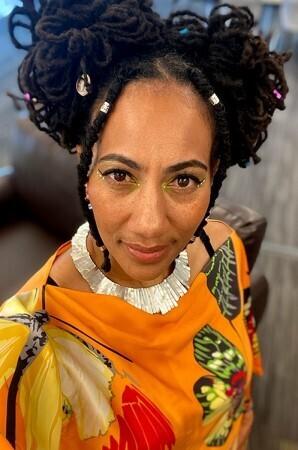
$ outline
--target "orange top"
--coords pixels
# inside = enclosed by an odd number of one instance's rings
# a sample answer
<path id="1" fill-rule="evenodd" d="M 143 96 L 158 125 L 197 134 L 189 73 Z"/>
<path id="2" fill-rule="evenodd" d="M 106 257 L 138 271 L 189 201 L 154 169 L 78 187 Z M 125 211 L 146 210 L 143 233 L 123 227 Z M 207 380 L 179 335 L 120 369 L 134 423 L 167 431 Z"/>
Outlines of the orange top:
<path id="1" fill-rule="evenodd" d="M 77 291 L 47 284 L 48 275 L 56 256 L 67 250 L 71 244 L 64 244 L 26 284 L 17 295 L 6 301 L 0 309 L 0 447 L 6 449 L 4 442 L 19 450 L 166 450 L 231 449 L 238 435 L 244 411 L 251 394 L 250 390 L 253 371 L 261 375 L 262 369 L 253 318 L 245 303 L 249 298 L 249 275 L 243 244 L 233 230 L 230 236 L 195 279 L 189 290 L 179 301 L 178 307 L 163 315 L 151 315 L 130 305 L 118 297 Z"/>

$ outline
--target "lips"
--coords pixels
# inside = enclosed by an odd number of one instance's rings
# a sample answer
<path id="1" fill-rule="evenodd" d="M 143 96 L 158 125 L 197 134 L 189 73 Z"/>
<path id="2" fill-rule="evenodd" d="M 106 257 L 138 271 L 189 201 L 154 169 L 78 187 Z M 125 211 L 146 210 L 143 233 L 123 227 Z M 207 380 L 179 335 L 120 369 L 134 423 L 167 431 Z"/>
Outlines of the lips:
<path id="1" fill-rule="evenodd" d="M 143 253 L 153 253 L 158 252 L 165 249 L 167 247 L 165 246 L 160 246 L 144 247 L 140 245 L 127 243 L 126 245 L 132 249 L 139 251 Z"/>
<path id="2" fill-rule="evenodd" d="M 162 246 L 144 247 L 137 244 L 133 244 L 127 243 L 125 244 L 130 255 L 135 259 L 140 262 L 145 263 L 152 263 L 157 262 L 162 259 L 167 251 L 168 247 L 166 246 Z"/>

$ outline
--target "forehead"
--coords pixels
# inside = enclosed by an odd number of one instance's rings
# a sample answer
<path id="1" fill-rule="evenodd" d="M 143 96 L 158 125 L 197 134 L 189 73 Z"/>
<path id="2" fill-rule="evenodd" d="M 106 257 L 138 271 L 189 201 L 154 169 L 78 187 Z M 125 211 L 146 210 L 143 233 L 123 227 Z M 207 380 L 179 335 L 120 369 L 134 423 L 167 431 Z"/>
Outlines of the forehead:
<path id="1" fill-rule="evenodd" d="M 210 114 L 207 107 L 203 101 L 193 90 L 190 86 L 182 85 L 172 81 L 146 80 L 133 82 L 126 86 L 113 107 L 102 133 L 98 148 L 99 156 L 104 156 L 109 153 L 120 153 L 144 165 L 156 162 L 161 165 L 168 165 L 184 160 L 196 158 L 200 159 L 208 165 L 210 158 L 213 136 Z"/>

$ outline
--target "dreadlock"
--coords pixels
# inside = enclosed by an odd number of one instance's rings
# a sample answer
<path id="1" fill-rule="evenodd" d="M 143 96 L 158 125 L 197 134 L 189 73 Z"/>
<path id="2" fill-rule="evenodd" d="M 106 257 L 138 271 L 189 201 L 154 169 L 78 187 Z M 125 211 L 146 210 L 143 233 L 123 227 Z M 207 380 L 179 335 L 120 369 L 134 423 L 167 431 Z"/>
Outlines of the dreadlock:
<path id="1" fill-rule="evenodd" d="M 125 85 L 132 81 L 147 79 L 173 80 L 191 86 L 207 105 L 214 134 L 212 157 L 220 162 L 212 186 L 210 202 L 204 219 L 194 235 L 200 236 L 210 255 L 213 249 L 204 228 L 207 217 L 216 200 L 228 168 L 236 164 L 245 168 L 251 159 L 257 164 L 260 160 L 257 152 L 267 137 L 267 130 L 275 110 L 285 108 L 284 102 L 288 89 L 283 70 L 284 64 L 291 56 L 287 53 L 279 54 L 269 51 L 267 41 L 253 34 L 254 17 L 247 7 L 235 7 L 226 4 L 214 8 L 207 19 L 187 10 L 174 13 L 164 20 L 154 11 L 150 0 L 86 0 L 83 4 L 77 0 L 40 0 L 40 9 L 36 9 L 32 0 L 23 0 L 23 6 L 14 8 L 9 20 L 9 29 L 14 45 L 28 51 L 18 70 L 18 81 L 20 89 L 24 95 L 31 119 L 39 129 L 44 131 L 62 146 L 72 152 L 76 145 L 80 145 L 82 150 L 78 167 L 79 193 L 84 213 L 89 223 L 91 233 L 99 247 L 103 246 L 92 211 L 88 207 L 85 188 L 93 155 L 92 148 L 97 141 L 109 114 L 99 111 L 93 120 L 93 113 L 98 100 L 108 102 L 111 110 Z M 83 74 L 88 74 L 91 80 L 87 96 L 81 97 L 76 90 L 76 82 Z M 31 35 L 31 45 L 21 43 L 14 34 L 17 27 L 24 27 Z M 110 271 L 109 252 L 105 249 L 103 270 Z M 221 102 L 211 106 L 210 98 L 215 92 Z M 26 17 L 25 23 L 21 21 L 22 16 Z"/>

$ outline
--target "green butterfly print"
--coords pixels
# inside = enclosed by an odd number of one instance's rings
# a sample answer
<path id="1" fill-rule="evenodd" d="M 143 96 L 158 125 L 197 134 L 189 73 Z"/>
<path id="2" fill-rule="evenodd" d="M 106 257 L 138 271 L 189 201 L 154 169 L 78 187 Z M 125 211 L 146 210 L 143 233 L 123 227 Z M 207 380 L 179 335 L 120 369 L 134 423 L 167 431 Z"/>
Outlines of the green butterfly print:
<path id="1" fill-rule="evenodd" d="M 194 392 L 196 397 L 203 409 L 203 424 L 215 423 L 212 429 L 205 441 L 207 446 L 222 446 L 226 441 L 232 428 L 233 423 L 244 410 L 244 390 L 247 374 L 245 363 L 241 354 L 230 341 L 210 326 L 204 326 L 195 337 L 193 341 L 194 347 L 194 355 L 197 362 L 212 374 L 201 378 L 194 384 Z"/>
<path id="2" fill-rule="evenodd" d="M 235 318 L 241 312 L 241 298 L 238 283 L 236 258 L 232 240 L 229 238 L 222 247 L 219 248 L 211 259 L 204 271 L 207 277 L 207 284 L 209 289 L 216 299 L 223 315 L 230 320 Z"/>

